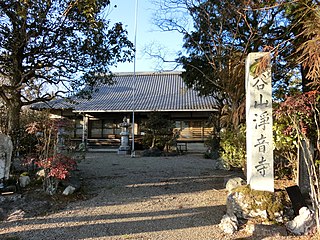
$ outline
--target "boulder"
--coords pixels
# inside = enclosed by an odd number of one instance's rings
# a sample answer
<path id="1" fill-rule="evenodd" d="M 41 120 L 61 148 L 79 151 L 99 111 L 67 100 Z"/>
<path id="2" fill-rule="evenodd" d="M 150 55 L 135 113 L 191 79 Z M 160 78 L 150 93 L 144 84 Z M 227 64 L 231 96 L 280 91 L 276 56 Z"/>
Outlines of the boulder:
<path id="1" fill-rule="evenodd" d="M 275 224 L 268 225 L 264 224 L 248 223 L 246 227 L 247 232 L 252 235 L 252 238 L 255 239 L 265 239 L 269 237 L 272 239 L 276 238 L 274 237 L 287 236 L 287 232 L 285 226 L 281 225 Z"/>
<path id="2" fill-rule="evenodd" d="M 219 225 L 220 229 L 222 229 L 225 233 L 229 234 L 233 234 L 234 232 L 238 230 L 238 221 L 235 215 L 234 214 L 230 215 L 229 214 L 225 214 L 222 218 L 220 223 Z"/>
<path id="3" fill-rule="evenodd" d="M 316 226 L 315 217 L 313 212 L 306 207 L 302 207 L 299 211 L 299 215 L 294 218 L 293 220 L 286 223 L 286 226 L 288 230 L 289 231 L 295 235 L 308 235 L 308 234 L 313 232 Z"/>
<path id="4" fill-rule="evenodd" d="M 19 183 L 20 187 L 24 188 L 25 187 L 29 184 L 30 184 L 31 181 L 29 176 L 20 176 L 19 179 Z"/>
<path id="5" fill-rule="evenodd" d="M 233 214 L 239 219 L 244 219 L 259 218 L 263 220 L 268 220 L 275 221 L 281 223 L 283 222 L 283 213 L 285 197 L 282 193 L 275 193 L 263 191 L 252 190 L 249 185 L 245 185 L 233 189 L 227 198 L 227 214 L 231 215 Z"/>
<path id="6" fill-rule="evenodd" d="M 38 177 L 43 178 L 45 177 L 45 171 L 46 170 L 43 169 L 39 170 L 36 174 Z"/>
<path id="7" fill-rule="evenodd" d="M 66 195 L 70 195 L 73 194 L 76 189 L 76 188 L 72 186 L 67 186 L 69 187 L 66 187 L 62 194 L 68 196 Z"/>
<path id="8" fill-rule="evenodd" d="M 233 177 L 235 178 L 231 178 L 227 180 L 226 185 L 226 191 L 227 189 L 229 193 L 231 193 L 233 189 L 234 189 L 241 186 L 246 184 L 246 181 L 239 177 Z"/>

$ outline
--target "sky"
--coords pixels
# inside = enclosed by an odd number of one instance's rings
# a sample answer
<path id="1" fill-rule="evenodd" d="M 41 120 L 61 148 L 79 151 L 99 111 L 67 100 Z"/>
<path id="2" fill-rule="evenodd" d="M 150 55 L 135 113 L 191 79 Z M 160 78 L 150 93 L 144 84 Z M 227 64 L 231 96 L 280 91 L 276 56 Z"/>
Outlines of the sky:
<path id="1" fill-rule="evenodd" d="M 152 0 L 138 0 L 137 16 L 136 53 L 136 66 L 135 68 L 136 72 L 150 72 L 162 70 L 172 70 L 176 64 L 168 64 L 168 63 L 159 65 L 160 61 L 155 58 L 150 57 L 146 52 L 147 48 L 150 53 L 150 47 L 154 53 L 160 48 L 165 55 L 166 60 L 174 60 L 178 51 L 181 50 L 183 43 L 183 36 L 176 32 L 162 32 L 152 23 L 152 16 L 154 15 L 156 6 L 152 4 Z M 136 0 L 111 0 L 111 4 L 107 18 L 111 20 L 111 22 L 122 22 L 124 26 L 127 30 L 130 41 L 134 44 L 135 28 L 135 14 Z M 110 69 L 114 72 L 134 72 L 134 63 L 119 63 L 117 68 L 113 67 Z M 179 68 L 175 70 L 182 70 Z"/>

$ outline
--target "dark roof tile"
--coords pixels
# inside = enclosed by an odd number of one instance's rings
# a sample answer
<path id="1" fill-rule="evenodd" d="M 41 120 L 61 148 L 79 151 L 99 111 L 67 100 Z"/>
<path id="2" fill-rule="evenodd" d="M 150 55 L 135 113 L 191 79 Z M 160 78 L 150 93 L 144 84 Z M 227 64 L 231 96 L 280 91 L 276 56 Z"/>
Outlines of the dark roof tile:
<path id="1" fill-rule="evenodd" d="M 113 85 L 103 85 L 99 86 L 99 91 L 93 93 L 91 100 L 79 100 L 79 104 L 74 104 L 74 110 L 81 112 L 93 112 L 104 111 L 108 112 L 129 111 L 181 111 L 196 110 L 211 111 L 217 109 L 217 102 L 215 98 L 210 96 L 205 97 L 199 96 L 197 92 L 191 89 L 188 89 L 181 76 L 181 72 L 165 72 L 161 73 L 137 73 L 135 79 L 133 74 L 116 74 L 114 78 L 115 84 Z M 73 105 L 60 100 L 48 105 L 56 109 L 63 108 L 69 108 Z"/>

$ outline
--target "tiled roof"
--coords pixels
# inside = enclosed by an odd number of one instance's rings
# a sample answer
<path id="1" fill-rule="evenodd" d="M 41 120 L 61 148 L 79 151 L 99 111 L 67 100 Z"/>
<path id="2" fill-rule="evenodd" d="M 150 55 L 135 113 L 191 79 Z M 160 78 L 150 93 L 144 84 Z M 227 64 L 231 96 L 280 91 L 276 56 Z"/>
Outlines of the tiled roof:
<path id="1" fill-rule="evenodd" d="M 113 79 L 116 83 L 113 85 L 102 85 L 99 87 L 99 91 L 95 92 L 90 100 L 80 100 L 79 104 L 73 105 L 74 111 L 83 112 L 122 112 L 135 110 L 136 111 L 211 111 L 216 109 L 217 103 L 213 97 L 200 97 L 197 92 L 191 89 L 188 89 L 181 77 L 181 72 L 164 72 L 162 73 L 136 73 L 136 77 L 134 77 L 133 73 L 121 74 L 117 74 Z M 73 104 L 63 101 L 56 101 L 50 104 L 52 107 L 57 109 L 62 108 L 70 108 Z"/>
<path id="2" fill-rule="evenodd" d="M 32 109 L 74 109 L 75 102 L 70 101 L 65 99 L 57 99 L 59 100 L 54 100 L 47 102 L 43 102 L 37 103 L 32 105 Z"/>

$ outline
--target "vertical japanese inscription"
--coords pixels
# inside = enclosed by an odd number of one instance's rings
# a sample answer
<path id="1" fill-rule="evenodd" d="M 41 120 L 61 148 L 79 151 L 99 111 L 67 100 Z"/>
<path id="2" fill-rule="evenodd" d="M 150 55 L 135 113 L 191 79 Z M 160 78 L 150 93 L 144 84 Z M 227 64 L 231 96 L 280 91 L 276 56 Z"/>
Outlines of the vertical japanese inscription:
<path id="1" fill-rule="evenodd" d="M 246 110 L 247 132 L 246 136 L 247 140 L 247 181 L 251 188 L 257 190 L 274 191 L 273 157 L 272 132 L 272 94 L 271 67 L 267 66 L 262 72 L 258 74 L 252 71 L 254 64 L 258 64 L 260 60 L 269 53 L 250 53 L 246 60 Z"/>

